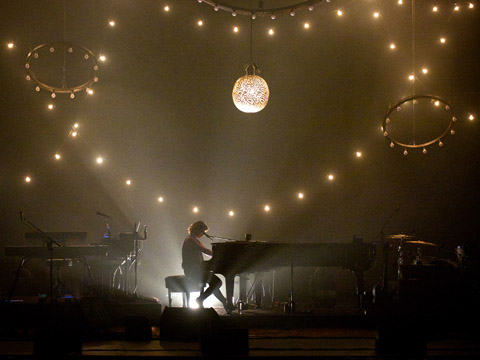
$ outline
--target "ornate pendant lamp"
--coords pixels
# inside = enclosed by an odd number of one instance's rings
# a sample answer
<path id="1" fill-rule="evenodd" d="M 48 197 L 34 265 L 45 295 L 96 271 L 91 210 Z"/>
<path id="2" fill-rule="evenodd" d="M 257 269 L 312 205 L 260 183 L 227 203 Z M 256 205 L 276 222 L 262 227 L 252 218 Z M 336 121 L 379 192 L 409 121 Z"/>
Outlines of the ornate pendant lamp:
<path id="1" fill-rule="evenodd" d="M 269 95 L 269 89 L 265 80 L 256 73 L 260 72 L 255 63 L 245 64 L 246 75 L 242 76 L 235 82 L 232 93 L 233 102 L 240 111 L 247 113 L 256 113 L 264 109 L 268 103 Z"/>
<path id="2" fill-rule="evenodd" d="M 269 99 L 269 89 L 265 80 L 256 73 L 261 73 L 258 67 L 252 60 L 252 43 L 253 23 L 251 18 L 250 39 L 250 63 L 245 66 L 246 74 L 238 79 L 235 83 L 233 88 L 232 95 L 233 101 L 236 107 L 241 111 L 247 113 L 257 113 L 265 108 Z"/>

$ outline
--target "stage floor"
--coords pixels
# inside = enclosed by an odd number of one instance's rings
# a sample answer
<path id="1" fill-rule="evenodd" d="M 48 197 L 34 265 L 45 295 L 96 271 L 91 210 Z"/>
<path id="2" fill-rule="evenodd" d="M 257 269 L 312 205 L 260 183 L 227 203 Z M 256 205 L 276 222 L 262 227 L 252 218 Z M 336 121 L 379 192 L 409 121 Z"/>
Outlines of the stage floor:
<path id="1" fill-rule="evenodd" d="M 262 309 L 251 308 L 241 312 L 235 311 L 229 315 L 220 307 L 212 308 L 218 317 L 222 329 L 248 329 L 248 353 L 233 354 L 219 356 L 240 358 L 245 357 L 281 357 L 285 358 L 312 357 L 331 359 L 372 359 L 405 358 L 442 359 L 462 358 L 467 359 L 480 357 L 480 344 L 477 340 L 480 331 L 471 327 L 473 319 L 458 319 L 454 322 L 443 319 L 437 319 L 427 325 L 428 318 L 418 318 L 418 328 L 422 328 L 425 333 L 425 347 L 420 352 L 416 347 L 410 352 L 409 347 L 418 333 L 415 328 L 415 319 L 406 326 L 400 326 L 393 332 L 394 344 L 380 350 L 377 344 L 380 335 L 379 318 L 369 316 L 353 308 L 329 308 L 311 307 L 299 305 L 295 314 L 286 314 L 281 303 Z M 97 310 L 101 308 L 110 311 L 108 326 L 104 326 L 102 331 L 98 331 L 98 323 L 89 322 L 93 330 L 85 327 L 81 342 L 81 356 L 92 358 L 106 358 L 119 357 L 123 358 L 158 357 L 164 356 L 186 358 L 203 356 L 201 340 L 190 341 L 180 340 L 165 340 L 161 333 L 161 314 L 166 310 L 163 306 L 153 301 L 137 299 L 126 301 L 103 302 L 100 307 L 93 299 L 85 305 L 87 309 L 94 303 Z M 2 317 L 8 311 L 11 316 L 6 316 L 7 322 L 3 321 L 0 342 L 0 358 L 33 358 L 35 331 L 41 328 L 45 320 L 38 316 L 38 310 L 42 308 L 50 308 L 47 317 L 66 320 L 71 314 L 70 310 L 66 311 L 64 305 L 69 309 L 77 304 L 54 304 L 46 307 L 42 304 L 15 303 L 17 304 L 2 304 Z M 132 340 L 128 338 L 126 326 L 122 321 L 113 321 L 116 312 L 131 316 L 149 317 L 151 324 L 151 338 Z M 52 347 L 56 346 L 61 339 L 49 339 Z M 19 319 L 18 324 L 14 319 L 23 314 Z M 392 324 L 387 318 L 387 323 Z"/>

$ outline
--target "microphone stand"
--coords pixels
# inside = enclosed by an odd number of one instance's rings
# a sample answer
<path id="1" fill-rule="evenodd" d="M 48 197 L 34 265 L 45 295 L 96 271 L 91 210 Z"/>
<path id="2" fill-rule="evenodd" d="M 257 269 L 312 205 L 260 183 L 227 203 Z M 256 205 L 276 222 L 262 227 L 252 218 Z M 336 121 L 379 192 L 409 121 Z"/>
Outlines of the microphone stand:
<path id="1" fill-rule="evenodd" d="M 53 249 L 54 251 L 53 245 L 54 243 L 57 247 L 61 247 L 61 244 L 59 243 L 32 223 L 26 218 L 23 216 L 23 212 L 20 212 L 21 219 L 22 223 L 26 225 L 38 233 L 42 235 L 44 239 L 43 239 L 46 244 L 50 254 L 50 303 L 54 302 L 53 301 Z"/>
<path id="2" fill-rule="evenodd" d="M 147 238 L 147 227 L 145 224 L 144 229 L 144 237 L 139 239 L 138 234 L 138 230 L 140 226 L 140 221 L 139 224 L 135 223 L 134 228 L 134 251 L 135 255 L 134 280 L 134 288 L 133 295 L 136 299 L 137 297 L 137 275 L 138 257 L 138 253 L 139 249 L 138 242 L 140 240 L 146 240 Z"/>

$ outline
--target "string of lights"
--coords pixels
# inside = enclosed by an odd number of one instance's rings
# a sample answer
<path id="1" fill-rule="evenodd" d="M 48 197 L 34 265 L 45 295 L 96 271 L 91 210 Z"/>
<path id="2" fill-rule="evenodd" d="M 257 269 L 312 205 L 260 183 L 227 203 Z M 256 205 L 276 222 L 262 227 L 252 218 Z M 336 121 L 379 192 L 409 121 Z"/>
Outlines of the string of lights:
<path id="1" fill-rule="evenodd" d="M 98 67 L 97 60 L 102 61 L 106 60 L 103 55 L 97 58 L 90 50 L 66 43 L 52 43 L 38 46 L 28 53 L 25 65 L 27 73 L 27 80 L 31 80 L 36 83 L 36 88 L 42 88 L 52 93 L 52 99 L 55 93 L 67 93 L 72 94 L 81 90 L 86 90 L 88 94 L 93 95 L 93 91 L 90 87 L 91 84 L 98 81 L 96 74 Z M 33 62 L 39 58 L 39 51 L 54 53 L 57 46 L 65 48 L 67 53 L 80 52 L 86 60 L 94 60 L 94 65 L 90 67 L 94 72 L 92 77 L 86 82 L 72 87 L 50 85 L 39 80 L 33 70 Z M 418 97 L 412 96 L 399 102 L 390 108 L 383 121 L 382 132 L 390 141 L 390 146 L 397 144 L 406 148 L 412 148 L 421 147 L 426 154 L 425 147 L 433 143 L 437 143 L 442 146 L 441 138 L 447 134 L 454 134 L 453 124 L 459 117 L 452 115 L 445 132 L 427 143 L 406 143 L 396 139 L 392 135 L 387 129 L 390 123 L 391 115 L 406 103 L 417 101 Z M 290 11 L 290 15 L 301 8 L 310 7 L 321 1 L 304 1 L 292 5 L 287 8 L 267 9 L 260 11 L 254 10 L 253 14 L 271 16 L 278 13 Z M 475 2 L 461 2 L 454 5 L 449 9 L 444 9 L 434 4 L 430 10 L 434 13 L 439 14 L 443 11 L 456 12 L 475 9 Z M 219 10 L 235 12 L 241 15 L 252 15 L 252 9 L 246 9 L 244 14 L 242 9 L 236 9 L 224 3 L 216 3 L 205 0 L 196 0 L 211 6 L 217 6 Z M 445 101 L 438 97 L 430 96 L 434 107 L 442 106 L 447 112 L 451 112 L 452 106 Z M 408 74 L 408 80 L 412 82 L 419 79 L 419 76 L 425 76 L 430 73 L 428 67 L 422 67 L 419 75 L 413 74 Z M 75 123 L 70 130 L 66 138 L 75 138 L 78 134 L 79 123 Z M 438 44 L 442 46 L 449 44 L 448 36 L 442 34 L 438 39 Z M 54 159 L 58 161 L 65 159 L 60 152 L 66 141 L 53 155 Z M 35 178 L 34 173 L 30 173 L 24 176 L 24 183 L 32 183 Z M 348 11 L 348 7 L 333 11 L 338 17 L 344 16 Z M 303 192 L 296 193 L 296 198 L 300 201 L 308 197 L 308 192 Z M 159 203 L 163 203 L 168 197 L 164 195 L 157 195 L 153 198 Z M 103 156 L 96 156 L 95 163 L 100 166 L 105 165 Z M 132 186 L 137 179 L 128 177 L 124 181 L 126 186 Z M 113 29 L 117 24 L 117 19 L 109 18 L 107 25 Z M 475 118 L 475 114 L 469 113 L 461 118 L 472 122 Z M 380 19 L 382 13 L 376 9 L 372 14 L 373 19 Z M 388 48 L 392 51 L 398 50 L 397 44 L 389 41 Z M 360 149 L 354 152 L 354 158 L 360 159 L 364 156 Z M 273 204 L 263 204 L 264 212 L 271 212 Z M 335 173 L 326 174 L 326 179 L 332 183 L 335 179 Z M 7 42 L 7 49 L 13 51 L 16 47 L 15 42 Z M 237 211 L 233 209 L 228 209 L 227 214 L 232 217 L 236 215 Z M 200 212 L 201 206 L 194 206 L 191 210 L 195 213 Z M 166 13 L 170 12 L 171 6 L 166 4 L 163 9 Z M 198 20 L 197 26 L 205 26 L 204 20 Z M 401 6 L 405 5 L 404 1 L 398 0 L 396 5 Z M 310 23 L 304 23 L 303 27 L 310 30 Z M 49 102 L 48 109 L 53 110 L 55 105 Z M 239 27 L 234 25 L 233 32 L 239 32 Z M 268 34 L 274 35 L 273 29 L 269 29 Z"/>

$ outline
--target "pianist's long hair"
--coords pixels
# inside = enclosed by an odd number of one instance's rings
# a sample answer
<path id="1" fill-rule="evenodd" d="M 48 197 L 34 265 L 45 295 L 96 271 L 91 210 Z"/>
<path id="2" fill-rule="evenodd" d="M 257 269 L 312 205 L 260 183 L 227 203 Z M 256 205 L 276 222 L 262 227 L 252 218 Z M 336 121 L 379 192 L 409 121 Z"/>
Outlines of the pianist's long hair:
<path id="1" fill-rule="evenodd" d="M 208 226 L 202 221 L 196 221 L 188 227 L 188 232 L 190 235 L 195 234 L 196 234 L 208 231 Z"/>

